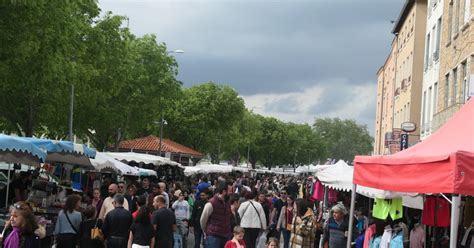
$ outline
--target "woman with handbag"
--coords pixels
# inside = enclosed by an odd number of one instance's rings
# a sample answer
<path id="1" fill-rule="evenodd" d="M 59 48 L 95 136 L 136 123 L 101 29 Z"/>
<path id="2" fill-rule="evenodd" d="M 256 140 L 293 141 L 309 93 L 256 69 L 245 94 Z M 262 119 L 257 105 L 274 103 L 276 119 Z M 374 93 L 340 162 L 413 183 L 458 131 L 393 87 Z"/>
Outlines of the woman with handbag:
<path id="1" fill-rule="evenodd" d="M 84 216 L 86 219 L 80 224 L 78 236 L 79 238 L 79 247 L 84 248 L 104 248 L 103 240 L 103 236 L 101 230 L 103 223 L 102 219 L 96 218 L 97 208 L 91 205 L 86 208 L 84 212 Z"/>
<path id="2" fill-rule="evenodd" d="M 267 228 L 267 221 L 265 215 L 264 210 L 260 203 L 254 200 L 254 194 L 251 192 L 247 192 L 245 196 L 247 201 L 241 204 L 238 211 L 239 216 L 241 216 L 241 221 L 240 225 L 244 228 L 245 232 L 244 239 L 246 244 L 248 248 L 255 248 L 257 243 L 258 238 L 260 242 L 259 234 L 261 238 L 262 236 Z"/>
<path id="3" fill-rule="evenodd" d="M 81 205 L 81 196 L 74 194 L 67 197 L 64 209 L 60 211 L 57 220 L 55 227 L 54 234 L 56 237 L 56 242 L 57 248 L 76 248 L 78 241 L 78 232 L 80 225 L 82 221 L 82 214 L 78 210 Z"/>
<path id="4" fill-rule="evenodd" d="M 288 248 L 289 246 L 290 236 L 291 234 L 293 217 L 296 215 L 294 207 L 294 200 L 293 196 L 288 196 L 287 199 L 287 206 L 283 206 L 278 219 L 277 227 L 277 231 L 281 231 L 283 238 L 284 244 L 284 248 Z"/>

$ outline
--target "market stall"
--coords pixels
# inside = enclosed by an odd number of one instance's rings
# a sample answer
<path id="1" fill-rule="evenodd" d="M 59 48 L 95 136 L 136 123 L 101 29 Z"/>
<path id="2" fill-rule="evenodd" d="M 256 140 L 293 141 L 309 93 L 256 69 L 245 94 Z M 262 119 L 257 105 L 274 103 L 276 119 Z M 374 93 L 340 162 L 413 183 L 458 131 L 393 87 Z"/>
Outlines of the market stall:
<path id="1" fill-rule="evenodd" d="M 99 171 L 110 169 L 120 175 L 124 175 L 139 176 L 139 171 L 136 167 L 132 167 L 126 164 L 121 162 L 106 154 L 105 153 L 97 152 L 95 159 L 91 159 L 91 162 L 95 169 Z"/>
<path id="2" fill-rule="evenodd" d="M 453 248 L 457 246 L 460 208 L 460 199 L 462 195 L 474 196 L 474 152 L 474 100 L 470 99 L 445 125 L 425 140 L 407 149 L 395 154 L 386 156 L 356 156 L 354 172 L 354 188 L 358 185 L 385 190 L 405 192 L 417 192 L 427 194 L 439 194 L 444 198 L 448 198 L 445 194 L 452 194 L 451 199 L 450 247 Z M 354 214 L 353 204 L 351 204 L 351 214 Z"/>
<path id="3" fill-rule="evenodd" d="M 179 180 L 184 178 L 184 171 L 185 167 L 178 163 L 169 159 L 164 157 L 147 154 L 138 153 L 130 152 L 106 152 L 105 154 L 115 159 L 123 162 L 128 164 L 128 165 L 149 170 L 153 170 L 156 172 L 156 176 L 162 180 L 168 179 L 169 180 Z M 145 170 L 141 173 L 150 173 Z"/>
<path id="4" fill-rule="evenodd" d="M 76 165 L 83 167 L 85 169 L 94 169 L 90 161 L 90 158 L 94 158 L 96 154 L 96 150 L 90 148 L 83 144 L 78 144 L 68 141 L 62 141 L 46 139 L 42 139 L 29 137 L 22 137 L 18 139 L 20 139 L 31 142 L 34 145 L 47 152 L 46 162 L 51 163 L 64 163 Z"/>
<path id="5" fill-rule="evenodd" d="M 329 166 L 322 170 L 317 171 L 315 175 L 317 178 L 323 185 L 333 189 L 348 192 L 352 190 L 353 180 L 354 167 L 348 165 L 342 159 L 335 164 Z M 356 191 L 357 193 L 365 196 L 370 198 L 389 199 L 397 198 L 402 197 L 402 201 L 404 206 L 417 209 L 423 209 L 423 197 L 415 193 L 407 193 L 387 191 L 363 186 L 359 186 Z"/>

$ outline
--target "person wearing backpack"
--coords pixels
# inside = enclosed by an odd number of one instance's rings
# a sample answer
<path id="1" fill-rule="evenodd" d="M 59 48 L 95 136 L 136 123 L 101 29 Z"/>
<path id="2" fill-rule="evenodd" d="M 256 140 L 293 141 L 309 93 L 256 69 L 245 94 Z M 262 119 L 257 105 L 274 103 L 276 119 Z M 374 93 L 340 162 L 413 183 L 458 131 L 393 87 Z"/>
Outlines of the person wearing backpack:
<path id="1" fill-rule="evenodd" d="M 80 224 L 78 237 L 79 239 L 79 247 L 84 248 L 104 248 L 103 240 L 103 236 L 101 241 L 99 238 L 93 239 L 91 235 L 92 229 L 97 228 L 101 229 L 103 224 L 103 220 L 96 218 L 97 214 L 96 206 L 89 205 L 84 212 L 84 216 L 86 219 Z"/>
<path id="2" fill-rule="evenodd" d="M 56 236 L 56 240 L 57 248 L 76 248 L 78 241 L 78 232 L 80 225 L 82 221 L 82 214 L 78 210 L 81 205 L 81 196 L 74 194 L 67 197 L 64 209 L 60 211 L 57 220 L 55 227 L 54 234 Z"/>

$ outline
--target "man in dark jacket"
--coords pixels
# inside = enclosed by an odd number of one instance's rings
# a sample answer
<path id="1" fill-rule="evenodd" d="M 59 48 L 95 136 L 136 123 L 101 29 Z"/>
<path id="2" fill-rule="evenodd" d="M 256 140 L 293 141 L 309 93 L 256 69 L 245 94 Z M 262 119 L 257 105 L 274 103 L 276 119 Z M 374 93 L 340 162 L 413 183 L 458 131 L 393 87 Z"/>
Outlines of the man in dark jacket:
<path id="1" fill-rule="evenodd" d="M 214 196 L 205 205 L 200 221 L 202 230 L 204 231 L 205 243 L 204 248 L 223 248 L 225 244 L 230 238 L 231 233 L 230 226 L 230 205 L 226 202 L 227 190 L 227 184 L 224 182 L 220 182 Z"/>
<path id="2" fill-rule="evenodd" d="M 102 229 L 105 238 L 107 242 L 107 248 L 126 248 L 127 246 L 129 234 L 129 230 L 133 220 L 132 214 L 128 210 L 124 209 L 123 205 L 125 200 L 124 196 L 120 194 L 116 194 L 113 199 L 113 204 L 115 208 L 106 215 Z"/>
<path id="3" fill-rule="evenodd" d="M 192 218 L 190 223 L 190 227 L 192 227 L 194 232 L 195 239 L 195 243 L 194 247 L 196 248 L 200 248 L 201 243 L 203 235 L 203 232 L 200 223 L 200 221 L 204 207 L 207 202 L 207 195 L 208 189 L 207 189 L 200 193 L 200 200 L 197 200 L 194 204 L 192 212 Z"/>

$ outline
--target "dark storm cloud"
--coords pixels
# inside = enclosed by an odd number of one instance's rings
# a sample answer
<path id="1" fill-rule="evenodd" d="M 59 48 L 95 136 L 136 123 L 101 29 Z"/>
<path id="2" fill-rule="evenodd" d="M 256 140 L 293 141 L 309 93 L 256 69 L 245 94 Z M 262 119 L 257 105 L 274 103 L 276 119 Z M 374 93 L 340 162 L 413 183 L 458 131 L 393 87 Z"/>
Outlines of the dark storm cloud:
<path id="1" fill-rule="evenodd" d="M 229 84 L 245 96 L 258 93 L 302 91 L 306 88 L 333 78 L 347 78 L 352 85 L 360 82 L 375 81 L 375 70 L 383 63 L 390 45 L 391 18 L 395 20 L 404 1 L 340 1 L 179 1 L 175 2 L 161 1 L 154 2 L 150 1 L 139 2 L 123 1 L 101 1 L 102 8 L 129 16 L 132 31 L 139 34 L 156 33 L 161 41 L 165 41 L 170 49 L 183 49 L 187 53 L 177 56 L 180 68 L 179 78 L 187 86 L 212 80 L 221 83 Z"/>

